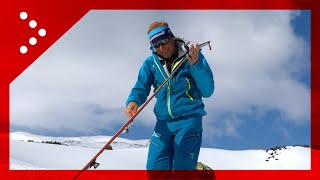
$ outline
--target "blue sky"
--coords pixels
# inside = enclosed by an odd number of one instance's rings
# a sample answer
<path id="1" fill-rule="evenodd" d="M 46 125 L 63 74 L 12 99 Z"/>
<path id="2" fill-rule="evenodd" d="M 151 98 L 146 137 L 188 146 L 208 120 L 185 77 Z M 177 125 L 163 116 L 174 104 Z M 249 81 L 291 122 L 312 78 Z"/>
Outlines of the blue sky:
<path id="1" fill-rule="evenodd" d="M 207 147 L 227 149 L 255 149 L 259 146 L 266 149 L 276 146 L 302 144 L 310 144 L 310 11 L 91 11 L 73 27 L 10 85 L 10 131 L 25 131 L 37 134 L 59 136 L 113 135 L 127 120 L 124 111 L 125 101 L 136 79 L 137 73 L 144 59 L 150 55 L 149 47 L 146 31 L 151 22 L 157 20 L 167 20 L 173 33 L 191 41 L 191 43 L 212 40 L 214 51 L 202 50 L 215 75 L 216 90 L 214 96 L 204 100 L 208 114 L 203 118 L 204 134 L 202 147 Z M 155 121 L 153 111 L 154 99 L 135 120 L 128 134 L 121 134 L 120 137 L 132 139 L 147 139 L 151 137 Z"/>

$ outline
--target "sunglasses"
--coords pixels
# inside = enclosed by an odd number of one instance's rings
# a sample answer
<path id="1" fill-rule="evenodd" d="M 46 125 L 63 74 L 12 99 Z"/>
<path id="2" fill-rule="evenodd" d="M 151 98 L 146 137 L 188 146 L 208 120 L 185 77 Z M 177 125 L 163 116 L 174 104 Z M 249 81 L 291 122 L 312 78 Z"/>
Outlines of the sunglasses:
<path id="1" fill-rule="evenodd" d="M 158 42 L 153 44 L 152 42 L 152 46 L 155 48 L 159 48 L 161 46 L 159 45 L 164 45 L 168 44 L 169 40 L 169 38 L 167 38 L 165 39 L 159 40 Z"/>

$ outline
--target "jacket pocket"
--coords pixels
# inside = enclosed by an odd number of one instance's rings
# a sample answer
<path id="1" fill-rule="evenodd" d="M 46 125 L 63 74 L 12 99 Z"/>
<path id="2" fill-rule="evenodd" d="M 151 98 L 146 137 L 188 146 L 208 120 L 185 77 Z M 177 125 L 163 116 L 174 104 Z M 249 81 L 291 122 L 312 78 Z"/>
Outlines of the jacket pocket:
<path id="1" fill-rule="evenodd" d="M 190 88 L 191 90 L 191 85 L 190 81 L 186 76 L 186 80 L 188 87 L 187 91 L 186 89 L 186 94 L 191 101 L 194 101 L 194 99 L 189 93 Z"/>
<path id="2" fill-rule="evenodd" d="M 183 136 L 182 140 L 184 140 L 190 138 L 200 138 L 201 137 L 201 133 L 193 133 L 191 134 L 187 134 Z"/>

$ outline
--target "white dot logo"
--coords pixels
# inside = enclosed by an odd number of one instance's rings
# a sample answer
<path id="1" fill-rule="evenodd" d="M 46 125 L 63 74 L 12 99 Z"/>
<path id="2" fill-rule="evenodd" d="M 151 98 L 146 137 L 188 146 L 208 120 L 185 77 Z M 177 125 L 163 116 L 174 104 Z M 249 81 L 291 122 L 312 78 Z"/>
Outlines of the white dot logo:
<path id="1" fill-rule="evenodd" d="M 29 25 L 31 28 L 35 28 L 37 26 L 37 22 L 35 20 L 31 20 L 29 23 Z"/>
<path id="2" fill-rule="evenodd" d="M 27 19 L 28 15 L 26 12 L 21 12 L 20 14 L 20 18 L 23 20 Z"/>
<path id="3" fill-rule="evenodd" d="M 37 39 L 33 37 L 32 36 L 29 40 L 30 45 L 35 45 L 37 43 Z"/>
<path id="4" fill-rule="evenodd" d="M 42 37 L 46 35 L 46 30 L 44 29 L 40 29 L 38 32 L 38 34 Z"/>
<path id="5" fill-rule="evenodd" d="M 21 46 L 20 48 L 20 52 L 23 54 L 25 54 L 28 50 L 29 49 L 25 46 Z"/>
<path id="6" fill-rule="evenodd" d="M 33 46 L 37 44 L 38 39 L 36 37 L 32 37 L 30 38 L 29 39 L 29 44 Z M 29 23 L 29 27 L 33 29 L 37 27 L 37 21 L 33 20 L 30 20 Z M 46 36 L 46 30 L 40 27 L 38 31 L 39 36 L 42 37 Z M 28 18 L 28 14 L 25 12 L 20 12 L 20 19 L 22 20 L 26 20 Z M 20 47 L 20 51 L 22 54 L 26 54 L 28 50 L 28 47 L 26 46 L 22 46 Z"/>

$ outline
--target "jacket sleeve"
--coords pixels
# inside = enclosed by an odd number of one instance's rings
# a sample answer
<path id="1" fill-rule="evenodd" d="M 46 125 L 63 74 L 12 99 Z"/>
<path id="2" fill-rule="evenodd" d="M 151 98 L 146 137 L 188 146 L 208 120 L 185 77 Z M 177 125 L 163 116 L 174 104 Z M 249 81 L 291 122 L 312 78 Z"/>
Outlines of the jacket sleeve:
<path id="1" fill-rule="evenodd" d="M 192 76 L 195 80 L 197 86 L 201 93 L 203 97 L 209 97 L 213 94 L 215 86 L 214 85 L 214 81 L 213 74 L 210 67 L 200 50 L 199 54 L 199 58 L 197 62 L 191 66 L 190 67 L 190 72 Z"/>
<path id="2" fill-rule="evenodd" d="M 140 69 L 137 80 L 129 95 L 129 96 L 126 102 L 126 105 L 133 101 L 135 102 L 140 106 L 145 102 L 150 92 L 151 86 L 154 80 L 154 78 L 150 68 L 150 63 L 146 60 Z"/>

